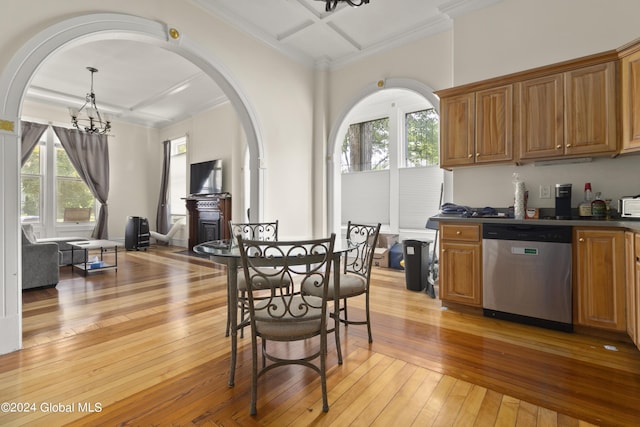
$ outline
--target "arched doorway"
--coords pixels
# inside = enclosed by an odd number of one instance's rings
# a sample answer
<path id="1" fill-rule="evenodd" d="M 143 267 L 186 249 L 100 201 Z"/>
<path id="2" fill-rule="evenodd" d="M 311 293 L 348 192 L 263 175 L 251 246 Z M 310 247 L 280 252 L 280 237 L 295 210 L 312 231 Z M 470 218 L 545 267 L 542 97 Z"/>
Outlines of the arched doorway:
<path id="1" fill-rule="evenodd" d="M 250 104 L 240 88 L 218 58 L 203 49 L 191 40 L 181 36 L 180 30 L 152 20 L 125 14 L 103 13 L 80 16 L 62 21 L 43 30 L 21 47 L 0 75 L 0 148 L 2 152 L 3 178 L 0 183 L 4 198 L 0 206 L 0 223 L 16 225 L 0 229 L 0 257 L 4 258 L 0 288 L 0 304 L 6 308 L 0 315 L 0 355 L 21 348 L 21 285 L 19 241 L 19 203 L 20 161 L 20 116 L 23 98 L 32 77 L 41 63 L 52 53 L 68 44 L 80 40 L 116 37 L 123 39 L 129 39 L 156 45 L 175 53 L 196 65 L 221 87 L 235 109 L 245 133 L 249 154 L 250 205 L 252 217 L 259 218 L 262 209 L 260 196 L 262 183 L 258 172 L 263 150 L 259 127 Z"/>
<path id="2" fill-rule="evenodd" d="M 374 95 L 387 90 L 396 89 L 415 93 L 427 100 L 439 114 L 439 98 L 433 93 L 433 89 L 423 83 L 409 79 L 391 78 L 369 84 L 343 109 L 336 119 L 330 133 L 326 156 L 327 160 L 327 192 L 328 196 L 327 205 L 328 231 L 340 234 L 341 218 L 341 193 L 340 189 L 341 177 L 341 158 L 335 154 L 342 142 L 342 138 L 345 134 L 349 125 L 348 118 L 350 114 L 358 105 Z"/>

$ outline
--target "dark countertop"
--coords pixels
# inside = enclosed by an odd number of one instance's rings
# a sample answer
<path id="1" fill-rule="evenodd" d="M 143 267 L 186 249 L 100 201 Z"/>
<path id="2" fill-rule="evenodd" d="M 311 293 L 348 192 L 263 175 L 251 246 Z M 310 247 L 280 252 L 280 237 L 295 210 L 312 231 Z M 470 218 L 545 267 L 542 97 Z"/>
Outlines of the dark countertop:
<path id="1" fill-rule="evenodd" d="M 603 220 L 581 219 L 531 219 L 517 220 L 513 218 L 505 217 L 466 217 L 459 214 L 440 214 L 429 218 L 429 222 L 457 222 L 480 223 L 509 224 L 549 225 L 567 226 L 598 227 L 615 227 L 628 229 L 640 232 L 640 220 L 633 220 L 613 219 Z M 432 228 L 430 223 L 426 228 Z"/>

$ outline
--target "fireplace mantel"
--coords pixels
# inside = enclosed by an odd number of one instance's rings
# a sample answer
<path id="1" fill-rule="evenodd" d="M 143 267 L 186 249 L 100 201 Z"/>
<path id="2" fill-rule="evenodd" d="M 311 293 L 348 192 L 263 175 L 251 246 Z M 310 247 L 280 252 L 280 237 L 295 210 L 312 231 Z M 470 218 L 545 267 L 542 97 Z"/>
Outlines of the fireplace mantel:
<path id="1" fill-rule="evenodd" d="M 213 240 L 230 239 L 230 234 L 228 223 L 231 218 L 231 196 L 228 192 L 219 194 L 204 196 L 192 196 L 184 199 L 189 215 L 189 249 L 192 251 L 194 246 L 200 243 Z"/>

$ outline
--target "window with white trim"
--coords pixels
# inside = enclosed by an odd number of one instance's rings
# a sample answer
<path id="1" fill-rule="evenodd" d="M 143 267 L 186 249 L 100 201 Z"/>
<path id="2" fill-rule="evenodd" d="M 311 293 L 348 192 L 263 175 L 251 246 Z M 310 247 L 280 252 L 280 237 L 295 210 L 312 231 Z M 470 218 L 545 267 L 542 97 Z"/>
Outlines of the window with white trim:
<path id="1" fill-rule="evenodd" d="M 172 224 L 181 218 L 186 216 L 186 205 L 184 200 L 187 190 L 187 136 L 182 137 L 171 140 L 171 153 L 169 180 L 169 200 L 171 219 Z"/>
<path id="2" fill-rule="evenodd" d="M 21 169 L 21 221 L 40 225 L 92 223 L 96 218 L 96 202 L 95 198 L 74 167 L 52 128 L 49 126 Z"/>

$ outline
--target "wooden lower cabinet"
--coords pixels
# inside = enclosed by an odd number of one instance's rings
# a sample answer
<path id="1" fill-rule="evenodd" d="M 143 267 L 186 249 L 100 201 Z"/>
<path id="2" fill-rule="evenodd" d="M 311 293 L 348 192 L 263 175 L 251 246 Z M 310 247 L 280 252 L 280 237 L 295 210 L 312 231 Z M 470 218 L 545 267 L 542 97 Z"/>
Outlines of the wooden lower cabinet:
<path id="1" fill-rule="evenodd" d="M 640 233 L 635 233 L 634 239 L 635 243 L 634 244 L 635 260 L 634 264 L 635 268 L 635 284 L 634 303 L 632 307 L 632 311 L 635 317 L 635 336 L 634 342 L 640 350 Z"/>
<path id="2" fill-rule="evenodd" d="M 579 325 L 615 331 L 626 331 L 627 325 L 625 314 L 625 230 L 617 229 L 589 228 L 575 227 L 574 232 L 574 302 L 578 308 L 574 312 L 574 322 Z"/>
<path id="3" fill-rule="evenodd" d="M 444 301 L 448 301 L 475 307 L 482 307 L 482 250 L 480 224 L 472 224 L 440 223 L 440 230 L 441 241 L 440 246 L 439 271 L 439 284 L 440 298 Z"/>
<path id="4" fill-rule="evenodd" d="M 626 316 L 627 332 L 635 344 L 640 350 L 640 233 L 631 231 L 625 231 L 626 266 Z"/>
<path id="5" fill-rule="evenodd" d="M 636 300 L 635 296 L 636 290 L 636 272 L 635 237 L 635 233 L 631 231 L 625 231 L 625 242 L 626 264 L 625 271 L 626 275 L 625 279 L 626 293 L 626 314 L 627 332 L 636 345 L 638 341 L 636 326 L 637 324 Z"/>

